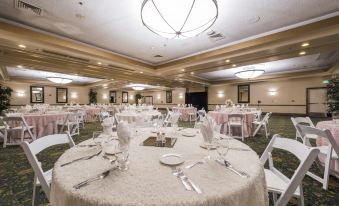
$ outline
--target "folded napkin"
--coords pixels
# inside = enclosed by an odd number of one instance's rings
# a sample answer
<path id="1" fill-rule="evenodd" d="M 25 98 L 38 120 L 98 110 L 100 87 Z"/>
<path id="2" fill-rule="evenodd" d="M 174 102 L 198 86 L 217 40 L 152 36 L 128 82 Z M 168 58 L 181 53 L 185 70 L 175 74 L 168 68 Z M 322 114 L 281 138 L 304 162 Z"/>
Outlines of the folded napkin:
<path id="1" fill-rule="evenodd" d="M 217 104 L 215 109 L 218 111 L 220 109 L 219 104 L 218 106 Z"/>
<path id="2" fill-rule="evenodd" d="M 172 124 L 176 124 L 178 122 L 179 118 L 181 115 L 182 114 L 178 112 L 174 112 L 170 115 L 169 120 L 169 122 Z"/>
<path id="3" fill-rule="evenodd" d="M 216 125 L 214 119 L 207 115 L 203 122 L 199 124 L 200 131 L 203 137 L 205 143 L 206 142 L 211 143 L 213 138 L 214 132 L 214 128 Z"/>
<path id="4" fill-rule="evenodd" d="M 103 124 L 101 124 L 106 126 L 107 124 L 107 126 L 110 125 L 110 126 L 114 124 L 114 117 L 109 117 L 107 118 L 106 118 L 103 120 Z"/>
<path id="5" fill-rule="evenodd" d="M 120 122 L 117 127 L 117 135 L 119 140 L 119 144 L 122 146 L 128 146 L 130 141 L 131 135 L 131 131 L 129 127 L 128 123 L 124 122 Z"/>

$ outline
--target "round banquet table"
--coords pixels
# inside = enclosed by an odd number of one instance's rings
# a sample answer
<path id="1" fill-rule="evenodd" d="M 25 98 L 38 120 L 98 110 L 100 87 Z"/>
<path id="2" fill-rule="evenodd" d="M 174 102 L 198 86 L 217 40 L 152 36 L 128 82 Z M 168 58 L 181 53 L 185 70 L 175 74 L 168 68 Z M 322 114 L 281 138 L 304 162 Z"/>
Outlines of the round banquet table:
<path id="1" fill-rule="evenodd" d="M 194 107 L 173 107 L 172 110 L 173 112 L 177 112 L 181 113 L 180 120 L 184 121 L 188 121 L 189 119 L 189 113 L 196 113 L 197 109 Z"/>
<path id="2" fill-rule="evenodd" d="M 95 108 L 85 107 L 85 111 L 86 113 L 84 118 L 85 120 L 85 122 L 94 122 L 98 121 L 98 116 L 101 110 L 100 108 Z"/>
<path id="3" fill-rule="evenodd" d="M 33 133 L 37 139 L 44 136 L 58 133 L 58 122 L 64 122 L 68 114 L 69 114 L 68 118 L 70 119 L 76 117 L 71 113 L 63 112 L 59 113 L 41 114 L 24 114 L 24 118 L 28 126 L 34 126 L 33 131 Z M 17 135 L 20 136 L 19 132 Z"/>
<path id="4" fill-rule="evenodd" d="M 227 125 L 228 121 L 228 115 L 233 114 L 237 114 L 235 113 L 219 111 L 211 111 L 207 113 L 217 122 L 217 123 L 222 125 L 221 131 L 220 132 L 224 134 L 228 134 L 228 129 Z M 252 124 L 255 119 L 255 112 L 244 112 L 242 113 L 238 113 L 244 115 L 245 126 L 244 129 L 244 136 L 247 137 L 252 136 L 253 132 L 253 124 Z"/>
<path id="5" fill-rule="evenodd" d="M 151 118 L 159 116 L 162 114 L 158 111 L 143 111 L 141 112 L 128 112 L 116 113 L 117 117 L 121 120 L 124 121 L 131 123 L 132 122 L 136 122 L 138 117 L 142 117 L 148 119 L 153 119 Z"/>
<path id="6" fill-rule="evenodd" d="M 194 137 L 185 137 L 178 134 L 178 139 L 173 148 L 145 146 L 140 145 L 146 138 L 152 135 L 151 128 L 141 128 L 141 136 L 133 138 L 130 143 L 129 166 L 128 171 L 113 170 L 106 178 L 92 183 L 77 190 L 73 186 L 87 179 L 95 176 L 112 167 L 110 163 L 100 155 L 89 160 L 79 161 L 63 167 L 59 166 L 74 159 L 92 154 L 98 151 L 98 148 L 74 147 L 66 151 L 54 165 L 50 197 L 51 206 L 82 206 L 99 205 L 103 206 L 116 205 L 134 205 L 138 206 L 153 205 L 179 206 L 186 205 L 198 206 L 200 205 L 241 206 L 245 205 L 258 206 L 268 205 L 268 196 L 263 167 L 260 162 L 258 156 L 253 150 L 247 151 L 230 150 L 227 155 L 227 159 L 237 168 L 246 172 L 251 176 L 247 178 L 241 178 L 223 166 L 212 160 L 204 164 L 200 164 L 190 169 L 185 169 L 184 166 L 201 159 L 207 154 L 206 150 L 201 148 L 202 137 L 199 133 Z M 172 174 L 172 168 L 159 163 L 159 156 L 169 153 L 181 153 L 185 161 L 181 167 L 186 175 L 202 190 L 202 194 L 198 194 L 193 191 L 186 191 L 180 180 Z M 237 140 L 231 139 L 229 142 L 231 147 L 250 148 Z M 89 144 L 93 140 L 87 140 L 80 144 Z"/>
<path id="7" fill-rule="evenodd" d="M 330 130 L 338 145 L 339 145 L 339 124 L 336 124 L 332 121 L 322 121 L 317 123 L 316 127 L 322 129 L 326 129 Z M 335 175 L 338 179 L 339 177 L 339 160 L 333 160 L 332 159 L 330 171 L 331 169 L 331 174 Z M 316 146 L 328 145 L 328 140 L 324 138 L 317 138 L 316 144 L 318 145 Z M 319 156 L 319 159 L 323 164 L 325 160 L 323 156 Z"/>

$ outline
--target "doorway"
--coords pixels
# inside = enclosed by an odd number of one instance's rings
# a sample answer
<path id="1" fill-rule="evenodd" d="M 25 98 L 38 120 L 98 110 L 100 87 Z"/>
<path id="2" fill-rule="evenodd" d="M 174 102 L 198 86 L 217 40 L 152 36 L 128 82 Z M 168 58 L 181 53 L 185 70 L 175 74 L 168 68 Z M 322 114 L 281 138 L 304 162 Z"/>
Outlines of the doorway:
<path id="1" fill-rule="evenodd" d="M 191 104 L 199 110 L 203 108 L 206 110 L 208 110 L 208 97 L 207 92 L 196 92 L 192 93 L 186 93 L 185 104 Z"/>
<path id="2" fill-rule="evenodd" d="M 317 117 L 326 117 L 327 115 L 327 108 L 328 110 L 327 103 L 327 88 L 325 87 L 317 87 L 315 88 L 307 88 L 306 91 L 306 112 L 308 116 Z"/>

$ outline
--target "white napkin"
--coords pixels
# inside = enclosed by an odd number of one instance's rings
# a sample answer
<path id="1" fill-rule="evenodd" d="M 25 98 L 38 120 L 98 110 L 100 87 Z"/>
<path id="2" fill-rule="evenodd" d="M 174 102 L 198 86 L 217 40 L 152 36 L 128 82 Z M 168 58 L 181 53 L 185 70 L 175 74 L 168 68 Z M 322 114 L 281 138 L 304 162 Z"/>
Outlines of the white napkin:
<path id="1" fill-rule="evenodd" d="M 204 139 L 204 142 L 212 142 L 213 137 L 214 133 L 215 121 L 210 116 L 206 116 L 206 117 L 202 123 L 200 123 L 199 128 L 200 126 L 200 131 Z"/>
<path id="2" fill-rule="evenodd" d="M 220 109 L 219 105 L 216 105 L 216 110 L 218 111 Z"/>
<path id="3" fill-rule="evenodd" d="M 128 146 L 130 141 L 131 135 L 131 131 L 130 131 L 128 123 L 124 122 L 120 122 L 117 127 L 117 134 L 119 141 L 120 145 L 123 146 Z"/>
<path id="4" fill-rule="evenodd" d="M 114 124 L 114 117 L 107 117 L 109 118 L 105 118 L 103 121 L 103 125 L 106 125 L 104 126 L 109 125 L 110 126 Z"/>

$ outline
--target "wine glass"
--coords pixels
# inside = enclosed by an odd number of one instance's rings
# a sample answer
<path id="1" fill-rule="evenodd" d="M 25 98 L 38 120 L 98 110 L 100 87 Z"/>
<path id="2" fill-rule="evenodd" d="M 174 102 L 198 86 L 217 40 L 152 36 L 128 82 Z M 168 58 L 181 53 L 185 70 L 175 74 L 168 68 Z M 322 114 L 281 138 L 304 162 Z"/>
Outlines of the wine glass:
<path id="1" fill-rule="evenodd" d="M 124 171 L 128 170 L 128 164 L 129 150 L 129 146 L 127 145 L 123 145 L 119 144 L 119 150 L 121 151 L 116 153 L 118 165 L 119 170 Z"/>
<path id="2" fill-rule="evenodd" d="M 207 160 L 211 160 L 210 151 L 213 145 L 213 136 L 204 136 L 203 134 L 204 144 L 205 148 L 206 146 L 207 152 L 207 156 L 204 158 Z"/>
<path id="3" fill-rule="evenodd" d="M 217 141 L 216 142 L 216 149 L 219 156 L 219 160 L 220 160 L 224 161 L 228 152 L 229 148 L 229 143 L 228 139 L 224 138 L 225 139 L 220 139 Z"/>

